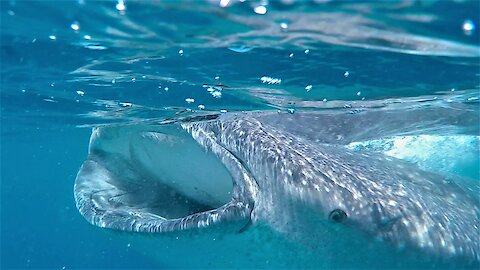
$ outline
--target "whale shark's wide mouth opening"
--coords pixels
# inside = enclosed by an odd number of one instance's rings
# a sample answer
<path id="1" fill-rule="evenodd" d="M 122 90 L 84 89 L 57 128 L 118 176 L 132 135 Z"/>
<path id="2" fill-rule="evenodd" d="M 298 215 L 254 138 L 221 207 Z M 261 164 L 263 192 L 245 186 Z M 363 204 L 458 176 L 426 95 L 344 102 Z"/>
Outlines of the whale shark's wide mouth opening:
<path id="1" fill-rule="evenodd" d="M 214 154 L 204 149 L 185 131 L 179 125 L 149 126 L 136 125 L 95 128 L 91 140 L 89 158 L 84 164 L 77 179 L 76 194 L 91 194 L 90 203 L 102 211 L 106 210 L 111 211 L 142 212 L 167 220 L 180 218 L 218 208 L 232 201 L 233 181 L 231 174 Z"/>

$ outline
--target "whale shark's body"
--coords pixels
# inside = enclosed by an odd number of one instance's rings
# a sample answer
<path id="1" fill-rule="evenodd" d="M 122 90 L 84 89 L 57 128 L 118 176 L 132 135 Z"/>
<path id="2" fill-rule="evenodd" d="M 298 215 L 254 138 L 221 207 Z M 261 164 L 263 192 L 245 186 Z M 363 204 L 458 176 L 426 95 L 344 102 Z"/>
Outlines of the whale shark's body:
<path id="1" fill-rule="evenodd" d="M 461 262 L 468 266 L 477 267 L 480 260 L 479 231 L 480 211 L 475 180 L 453 179 L 440 172 L 421 169 L 415 164 L 369 150 L 357 151 L 346 146 L 352 143 L 404 136 L 421 136 L 427 134 L 437 134 L 454 137 L 460 135 L 473 138 L 474 148 L 478 149 L 478 117 L 477 111 L 421 108 L 399 113 L 387 110 L 365 112 L 358 114 L 307 112 L 291 114 L 272 112 L 217 114 L 168 122 L 94 128 L 91 139 L 89 155 L 79 172 L 75 186 L 76 205 L 89 222 L 101 227 L 137 232 L 166 232 L 197 229 L 224 224 L 230 224 L 235 232 L 244 232 L 259 224 L 265 225 L 293 240 L 297 240 L 318 250 L 318 254 L 330 262 L 326 267 L 336 267 L 335 258 L 354 258 L 352 268 L 355 260 L 383 261 L 379 254 L 391 253 L 393 258 L 428 258 L 428 262 L 446 261 Z"/>

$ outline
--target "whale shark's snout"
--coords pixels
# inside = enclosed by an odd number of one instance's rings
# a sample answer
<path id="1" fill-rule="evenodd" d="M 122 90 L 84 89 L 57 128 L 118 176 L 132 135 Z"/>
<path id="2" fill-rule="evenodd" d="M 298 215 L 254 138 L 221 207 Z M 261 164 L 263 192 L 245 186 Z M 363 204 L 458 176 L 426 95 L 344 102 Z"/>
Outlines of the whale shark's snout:
<path id="1" fill-rule="evenodd" d="M 232 224 L 235 231 L 243 231 L 258 223 L 265 224 L 293 239 L 316 245 L 323 243 L 322 251 L 350 256 L 346 245 L 368 246 L 377 251 L 383 249 L 419 251 L 422 256 L 457 258 L 479 264 L 479 204 L 475 192 L 460 186 L 442 175 L 420 169 L 414 164 L 372 151 L 354 151 L 345 146 L 355 139 L 344 136 L 327 137 L 313 141 L 311 132 L 306 135 L 286 125 L 270 120 L 275 114 L 229 114 L 218 117 L 210 117 L 208 121 L 181 121 L 171 124 L 153 124 L 99 127 L 94 129 L 91 137 L 89 155 L 78 174 L 75 186 L 75 194 L 77 206 L 86 219 L 96 226 L 136 232 L 161 232 L 194 229 L 223 224 Z"/>

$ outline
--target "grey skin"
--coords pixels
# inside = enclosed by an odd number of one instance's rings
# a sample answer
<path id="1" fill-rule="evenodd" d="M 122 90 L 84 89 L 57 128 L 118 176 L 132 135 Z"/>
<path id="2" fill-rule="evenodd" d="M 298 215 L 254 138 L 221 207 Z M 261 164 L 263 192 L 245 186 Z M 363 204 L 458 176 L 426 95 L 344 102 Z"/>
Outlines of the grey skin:
<path id="1" fill-rule="evenodd" d="M 405 135 L 433 134 L 478 136 L 478 111 L 474 108 L 426 108 L 410 109 L 399 113 L 393 110 L 375 110 L 352 115 L 341 112 L 308 112 L 289 114 L 273 112 L 235 113 L 187 118 L 176 121 L 117 126 L 94 127 L 90 143 L 89 155 L 79 171 L 75 185 L 75 196 L 78 209 L 87 220 L 97 226 L 125 231 L 155 233 L 200 229 L 229 223 L 233 229 L 231 233 L 248 231 L 252 226 L 266 225 L 291 240 L 301 242 L 327 261 L 327 267 L 355 267 L 356 260 L 366 262 L 362 266 L 390 267 L 395 260 L 401 266 L 404 261 L 422 261 L 425 265 L 442 266 L 478 267 L 480 259 L 479 235 L 480 211 L 475 180 L 468 183 L 461 179 L 454 179 L 432 172 L 421 170 L 413 164 L 375 152 L 355 152 L 344 147 L 349 143 Z M 337 258 L 348 258 L 348 264 L 337 264 Z"/>

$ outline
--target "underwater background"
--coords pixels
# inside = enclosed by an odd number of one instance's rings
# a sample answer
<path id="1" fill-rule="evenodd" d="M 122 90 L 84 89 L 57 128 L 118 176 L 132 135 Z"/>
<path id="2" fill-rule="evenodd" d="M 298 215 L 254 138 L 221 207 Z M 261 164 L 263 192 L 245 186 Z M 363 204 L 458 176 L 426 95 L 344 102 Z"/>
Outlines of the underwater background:
<path id="1" fill-rule="evenodd" d="M 115 123 L 133 123 L 150 119 L 172 119 L 205 111 L 279 110 L 290 113 L 305 110 L 339 110 L 349 114 L 395 106 L 398 111 L 419 104 L 431 106 L 452 106 L 463 103 L 478 111 L 480 92 L 480 35 L 478 30 L 480 1 L 396 1 L 372 2 L 315 0 L 309 1 L 87 1 L 0 1 L 1 85 L 1 180 L 1 255 L 0 269 L 145 268 L 245 268 L 318 267 L 322 255 L 284 239 L 268 228 L 254 228 L 246 235 L 224 235 L 213 232 L 200 234 L 139 235 L 100 229 L 89 224 L 76 210 L 72 187 L 78 170 L 87 155 L 91 127 Z M 480 177 L 478 152 L 464 161 L 461 174 L 477 181 Z M 356 266 L 344 257 L 345 265 Z"/>

